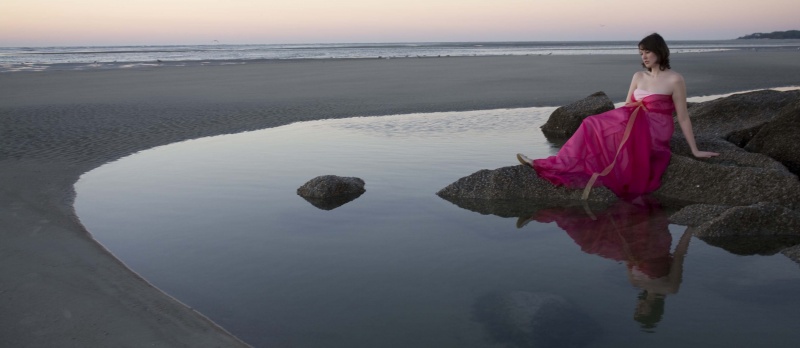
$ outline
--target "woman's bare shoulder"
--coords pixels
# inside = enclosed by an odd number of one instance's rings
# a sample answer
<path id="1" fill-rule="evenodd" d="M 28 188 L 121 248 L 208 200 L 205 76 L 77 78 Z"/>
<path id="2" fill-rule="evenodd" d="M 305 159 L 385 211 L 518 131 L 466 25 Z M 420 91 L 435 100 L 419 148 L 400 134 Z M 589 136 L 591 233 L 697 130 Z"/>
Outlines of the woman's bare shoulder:
<path id="1" fill-rule="evenodd" d="M 671 69 L 670 69 L 666 71 L 668 79 L 673 82 L 681 82 L 684 80 L 683 76 L 679 73 Z"/>
<path id="2" fill-rule="evenodd" d="M 638 71 L 634 73 L 632 79 L 633 82 L 637 82 L 641 80 L 647 74 L 643 71 Z"/>

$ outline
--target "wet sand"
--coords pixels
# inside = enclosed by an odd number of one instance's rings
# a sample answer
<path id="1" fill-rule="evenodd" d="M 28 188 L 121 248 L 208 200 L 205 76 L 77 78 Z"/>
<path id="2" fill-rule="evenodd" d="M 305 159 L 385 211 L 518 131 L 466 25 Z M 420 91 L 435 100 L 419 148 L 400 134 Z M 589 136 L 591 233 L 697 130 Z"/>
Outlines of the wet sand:
<path id="1" fill-rule="evenodd" d="M 300 121 L 340 117 L 561 105 L 603 90 L 615 101 L 623 101 L 633 72 L 640 68 L 638 56 L 523 56 L 334 60 L 266 61 L 237 65 L 158 67 L 105 70 L 0 73 L 0 278 L 0 337 L 5 345 L 17 347 L 156 346 L 245 346 L 202 315 L 164 294 L 130 270 L 94 240 L 75 215 L 72 205 L 75 193 L 73 187 L 80 175 L 108 162 L 148 148 L 194 138 L 267 128 Z M 763 88 L 800 85 L 800 51 L 775 50 L 677 54 L 672 57 L 673 68 L 685 76 L 690 97 Z"/>

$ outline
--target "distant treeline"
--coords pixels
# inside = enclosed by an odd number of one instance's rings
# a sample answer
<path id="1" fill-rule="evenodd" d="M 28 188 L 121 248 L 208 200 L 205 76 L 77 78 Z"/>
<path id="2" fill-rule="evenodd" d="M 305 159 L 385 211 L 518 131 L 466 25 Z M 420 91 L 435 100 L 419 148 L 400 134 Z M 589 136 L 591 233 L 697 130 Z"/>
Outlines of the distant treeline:
<path id="1" fill-rule="evenodd" d="M 737 39 L 800 39 L 800 30 L 791 30 L 787 31 L 778 31 L 770 33 L 756 33 L 740 37 Z"/>

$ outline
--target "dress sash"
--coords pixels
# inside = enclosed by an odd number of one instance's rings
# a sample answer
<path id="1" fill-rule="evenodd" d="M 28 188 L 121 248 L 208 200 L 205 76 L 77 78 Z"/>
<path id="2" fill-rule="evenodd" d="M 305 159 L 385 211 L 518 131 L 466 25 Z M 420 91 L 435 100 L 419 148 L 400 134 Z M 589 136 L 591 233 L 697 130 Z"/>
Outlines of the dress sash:
<path id="1" fill-rule="evenodd" d="M 628 140 L 638 113 L 640 109 L 644 109 L 647 113 L 647 108 L 643 105 L 642 101 L 637 101 L 626 104 L 626 107 L 635 107 L 626 125 L 622 138 L 612 162 L 601 172 L 594 172 L 584 189 L 581 199 L 583 200 L 587 200 L 592 188 L 598 177 L 608 175 L 613 170 L 620 152 L 622 148 Z"/>

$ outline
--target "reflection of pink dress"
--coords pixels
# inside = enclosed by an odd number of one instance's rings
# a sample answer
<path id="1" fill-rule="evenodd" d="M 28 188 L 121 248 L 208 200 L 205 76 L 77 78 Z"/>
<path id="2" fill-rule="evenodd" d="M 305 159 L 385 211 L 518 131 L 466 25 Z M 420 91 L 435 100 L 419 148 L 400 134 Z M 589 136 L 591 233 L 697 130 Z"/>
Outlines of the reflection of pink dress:
<path id="1" fill-rule="evenodd" d="M 637 89 L 631 99 L 631 104 L 600 114 L 587 117 L 573 135 L 563 146 L 557 154 L 548 158 L 533 160 L 533 167 L 539 175 L 557 186 L 565 186 L 573 188 L 584 188 L 591 180 L 594 173 L 597 178 L 597 183 L 608 188 L 620 197 L 632 197 L 655 191 L 660 185 L 660 179 L 669 162 L 671 154 L 669 144 L 674 128 L 672 115 L 674 108 L 671 95 L 650 94 L 645 91 Z M 636 115 L 632 124 L 628 125 L 632 115 Z M 626 136 L 626 127 L 630 127 Z"/>
<path id="2" fill-rule="evenodd" d="M 544 223 L 556 222 L 581 248 L 583 252 L 626 263 L 628 267 L 653 279 L 664 277 L 669 273 L 673 258 L 669 251 L 672 241 L 666 212 L 652 202 L 645 204 L 633 204 L 622 201 L 604 211 L 597 212 L 595 217 L 589 217 L 583 209 L 572 207 L 553 208 L 537 211 L 531 219 Z"/>

